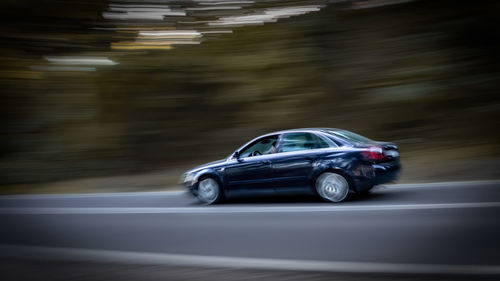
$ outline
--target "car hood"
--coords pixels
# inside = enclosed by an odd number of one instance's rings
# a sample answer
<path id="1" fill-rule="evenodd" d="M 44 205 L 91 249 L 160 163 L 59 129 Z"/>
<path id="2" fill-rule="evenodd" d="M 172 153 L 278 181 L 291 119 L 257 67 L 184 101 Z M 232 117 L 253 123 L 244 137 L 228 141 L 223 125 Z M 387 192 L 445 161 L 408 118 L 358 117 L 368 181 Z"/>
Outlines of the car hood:
<path id="1" fill-rule="evenodd" d="M 209 168 L 214 168 L 223 165 L 225 162 L 226 164 L 227 159 L 222 159 L 220 160 L 214 161 L 209 163 L 203 164 L 187 171 L 186 173 L 190 173 Z"/>

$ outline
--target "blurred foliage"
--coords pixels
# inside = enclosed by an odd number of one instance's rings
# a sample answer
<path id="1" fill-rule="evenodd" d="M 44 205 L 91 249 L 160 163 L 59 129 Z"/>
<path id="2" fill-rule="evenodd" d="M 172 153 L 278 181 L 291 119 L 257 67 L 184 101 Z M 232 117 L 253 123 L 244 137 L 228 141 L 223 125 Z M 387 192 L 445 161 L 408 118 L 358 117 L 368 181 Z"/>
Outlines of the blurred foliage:
<path id="1" fill-rule="evenodd" d="M 320 11 L 280 20 L 276 23 L 235 28 L 233 33 L 209 37 L 200 44 L 175 46 L 172 50 L 112 51 L 109 46 L 121 36 L 120 32 L 94 28 L 110 26 L 100 16 L 107 6 L 107 1 L 53 1 L 3 1 L 0 54 L 0 72 L 2 131 L 0 167 L 2 184 L 35 182 L 163 169 L 224 157 L 252 137 L 274 130 L 302 127 L 336 127 L 351 130 L 372 138 L 398 142 L 405 152 L 425 151 L 429 147 L 456 147 L 485 146 L 493 148 L 482 153 L 499 156 L 500 25 L 497 2 L 443 1 L 419 1 L 362 9 L 348 9 L 368 1 L 329 4 Z M 69 55 L 107 56 L 119 65 L 98 67 L 95 71 L 45 71 L 45 55 Z"/>

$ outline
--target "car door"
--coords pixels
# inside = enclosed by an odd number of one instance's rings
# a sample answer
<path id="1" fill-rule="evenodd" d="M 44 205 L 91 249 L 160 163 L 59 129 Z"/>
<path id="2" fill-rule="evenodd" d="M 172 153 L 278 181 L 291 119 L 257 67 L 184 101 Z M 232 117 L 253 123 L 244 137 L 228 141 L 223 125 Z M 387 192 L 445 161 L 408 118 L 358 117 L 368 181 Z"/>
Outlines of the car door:
<path id="1" fill-rule="evenodd" d="M 239 152 L 240 156 L 239 158 L 234 157 L 230 160 L 224 171 L 224 179 L 226 188 L 226 192 L 233 194 L 245 193 L 258 194 L 274 193 L 272 182 L 272 171 L 269 152 L 277 141 L 279 135 L 274 135 L 261 138 L 253 142 L 244 148 Z"/>
<path id="2" fill-rule="evenodd" d="M 277 192 L 289 193 L 302 192 L 311 190 L 311 177 L 315 160 L 318 158 L 318 154 L 314 149 L 321 148 L 321 144 L 318 142 L 318 138 L 314 134 L 305 132 L 295 132 L 293 133 L 287 133 L 283 135 L 275 158 L 272 159 L 273 183 Z"/>

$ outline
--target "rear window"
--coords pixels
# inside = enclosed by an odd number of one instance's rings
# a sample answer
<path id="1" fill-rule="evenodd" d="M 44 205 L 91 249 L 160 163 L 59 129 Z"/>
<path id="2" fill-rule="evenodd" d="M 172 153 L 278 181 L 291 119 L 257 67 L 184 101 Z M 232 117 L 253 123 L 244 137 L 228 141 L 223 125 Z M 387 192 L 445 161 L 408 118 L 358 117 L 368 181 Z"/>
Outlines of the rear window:
<path id="1" fill-rule="evenodd" d="M 351 142 L 360 143 L 373 143 L 374 141 L 370 139 L 355 133 L 349 131 L 343 130 L 327 130 L 326 132 L 330 134 Z"/>

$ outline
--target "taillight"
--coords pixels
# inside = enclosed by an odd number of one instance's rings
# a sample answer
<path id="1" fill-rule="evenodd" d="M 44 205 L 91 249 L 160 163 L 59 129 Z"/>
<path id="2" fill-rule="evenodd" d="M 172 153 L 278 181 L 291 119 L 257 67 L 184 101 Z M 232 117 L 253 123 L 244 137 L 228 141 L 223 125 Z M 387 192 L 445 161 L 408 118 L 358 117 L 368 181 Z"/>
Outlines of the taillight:
<path id="1" fill-rule="evenodd" d="M 363 156 L 368 160 L 381 160 L 385 158 L 385 156 L 383 152 L 383 148 L 378 146 L 371 146 L 362 152 Z"/>

